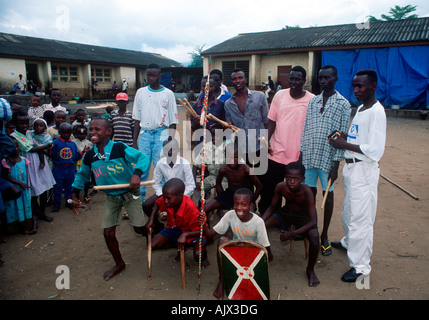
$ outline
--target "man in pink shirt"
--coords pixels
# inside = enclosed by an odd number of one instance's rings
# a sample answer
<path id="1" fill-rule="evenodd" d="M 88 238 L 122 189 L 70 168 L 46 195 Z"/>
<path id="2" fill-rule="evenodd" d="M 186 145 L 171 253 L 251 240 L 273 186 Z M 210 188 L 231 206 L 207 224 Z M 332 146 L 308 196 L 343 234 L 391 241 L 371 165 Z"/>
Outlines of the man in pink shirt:
<path id="1" fill-rule="evenodd" d="M 269 143 L 268 168 L 267 172 L 261 179 L 263 188 L 258 206 L 261 214 L 269 207 L 276 185 L 284 180 L 284 170 L 286 165 L 299 159 L 299 150 L 306 114 L 308 104 L 310 100 L 314 95 L 303 89 L 306 79 L 306 70 L 300 66 L 296 66 L 290 70 L 289 83 L 290 88 L 281 90 L 276 93 L 270 107 L 268 116 L 269 120 L 268 129 L 268 145 Z"/>

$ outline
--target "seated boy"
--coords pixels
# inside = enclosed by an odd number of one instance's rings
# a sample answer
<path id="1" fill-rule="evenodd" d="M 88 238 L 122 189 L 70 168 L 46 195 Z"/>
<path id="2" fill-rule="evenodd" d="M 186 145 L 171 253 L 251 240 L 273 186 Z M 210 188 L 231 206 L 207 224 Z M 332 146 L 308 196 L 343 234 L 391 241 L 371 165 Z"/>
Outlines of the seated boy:
<path id="1" fill-rule="evenodd" d="M 179 155 L 179 145 L 176 139 L 169 140 L 167 139 L 163 144 L 163 152 L 166 156 L 160 159 L 156 165 L 154 172 L 153 178 L 155 182 L 153 186 L 155 193 L 143 202 L 143 210 L 149 217 L 156 200 L 163 194 L 162 188 L 166 181 L 170 180 L 172 178 L 179 178 L 184 182 L 185 186 L 184 196 L 185 195 L 191 198 L 195 188 L 195 184 L 190 163 L 185 159 Z"/>
<path id="2" fill-rule="evenodd" d="M 267 249 L 270 262 L 273 258 L 267 233 L 263 220 L 258 216 L 252 212 L 254 203 L 253 194 L 248 188 L 241 188 L 235 191 L 233 199 L 233 210 L 228 211 L 212 229 L 210 229 L 206 226 L 207 216 L 205 213 L 201 213 L 198 222 L 205 225 L 204 230 L 204 235 L 208 238 L 212 238 L 218 234 L 225 234 L 228 230 L 230 228 L 233 234 L 233 240 L 243 240 L 257 243 L 263 246 Z M 218 255 L 219 281 L 216 289 L 213 294 L 216 298 L 221 299 L 223 298 L 224 290 L 224 284 L 219 257 Z M 218 240 L 218 246 L 232 239 L 223 236 Z"/>
<path id="3" fill-rule="evenodd" d="M 204 184 L 205 198 L 207 199 L 210 195 L 211 190 L 216 188 L 216 178 L 218 175 L 219 170 L 226 162 L 225 156 L 227 147 L 232 141 L 232 136 L 224 136 L 222 129 L 210 128 L 211 137 L 211 141 L 207 142 L 203 151 L 202 149 L 195 158 L 193 168 L 193 172 L 196 182 L 196 189 L 193 196 L 194 201 L 198 204 L 200 203 L 201 189 L 201 181 L 200 181 L 202 161 L 204 157 L 206 167 L 204 175 Z M 222 185 L 225 189 L 228 186 L 227 179 L 224 177 L 222 181 Z M 221 131 L 222 135 L 217 137 L 215 133 Z"/>
<path id="4" fill-rule="evenodd" d="M 90 140 L 95 146 L 85 154 L 80 170 L 76 173 L 76 177 L 72 186 L 74 189 L 72 199 L 79 204 L 79 193 L 91 179 L 91 173 L 94 173 L 96 185 L 108 185 L 129 183 L 129 187 L 120 189 L 105 189 L 106 197 L 102 221 L 102 226 L 104 230 L 104 237 L 108 248 L 112 255 L 115 262 L 115 266 L 104 273 L 104 279 L 108 280 L 120 272 L 125 268 L 125 263 L 122 258 L 116 236 L 116 226 L 120 224 L 122 207 L 126 209 L 135 232 L 139 234 L 144 234 L 144 227 L 146 220 L 142 211 L 140 194 L 139 190 L 140 186 L 140 177 L 144 171 L 147 171 L 149 167 L 149 160 L 143 153 L 120 142 L 116 143 L 109 139 L 112 133 L 111 125 L 109 121 L 102 118 L 91 120 L 89 131 Z"/>
<path id="5" fill-rule="evenodd" d="M 199 262 L 199 243 L 201 226 L 198 222 L 199 214 L 199 210 L 195 203 L 189 197 L 184 194 L 185 190 L 185 184 L 180 178 L 172 178 L 165 183 L 162 189 L 162 196 L 156 200 L 152 213 L 146 226 L 147 230 L 153 227 L 155 216 L 158 210 L 167 212 L 167 223 L 165 227 L 162 231 L 155 235 L 152 241 L 152 249 L 154 250 L 175 247 L 186 247 L 193 246 L 194 260 Z M 202 254 L 202 266 L 207 267 L 209 263 L 207 259 L 206 244 L 206 239 L 203 237 L 201 250 Z M 174 260 L 177 261 L 178 257 Z"/>
<path id="6" fill-rule="evenodd" d="M 305 171 L 304 166 L 298 162 L 292 162 L 285 167 L 285 177 L 286 181 L 277 184 L 271 204 L 263 214 L 262 218 L 265 222 L 267 229 L 271 227 L 281 227 L 280 241 L 285 241 L 298 235 L 304 234 L 310 240 L 309 253 L 309 258 L 306 271 L 308 279 L 309 286 L 314 287 L 320 283 L 314 272 L 314 266 L 317 260 L 319 244 L 319 236 L 317 226 L 317 214 L 314 201 L 314 196 L 311 190 L 307 185 L 303 184 Z M 286 200 L 286 205 L 274 212 L 278 205 L 282 200 L 283 196 Z M 287 230 L 291 225 L 295 226 L 296 230 Z"/>
<path id="7" fill-rule="evenodd" d="M 217 196 L 205 204 L 204 211 L 208 214 L 214 210 L 221 208 L 224 209 L 230 209 L 233 207 L 234 195 L 235 191 L 241 188 L 247 188 L 252 191 L 255 186 L 256 188 L 254 195 L 254 202 L 258 197 L 263 186 L 257 176 L 252 174 L 249 166 L 244 163 L 239 163 L 240 152 L 236 143 L 234 146 L 234 157 L 232 162 L 227 153 L 227 163 L 220 168 L 216 180 L 216 186 Z M 228 182 L 228 187 L 225 191 L 222 186 L 222 181 L 225 176 Z"/>

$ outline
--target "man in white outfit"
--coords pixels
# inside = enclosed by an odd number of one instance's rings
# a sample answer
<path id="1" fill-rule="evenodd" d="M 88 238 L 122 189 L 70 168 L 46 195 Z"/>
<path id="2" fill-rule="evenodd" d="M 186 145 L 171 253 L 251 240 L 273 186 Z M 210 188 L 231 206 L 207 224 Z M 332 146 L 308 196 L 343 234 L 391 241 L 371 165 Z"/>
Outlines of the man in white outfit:
<path id="1" fill-rule="evenodd" d="M 342 219 L 345 235 L 340 242 L 332 242 L 334 248 L 346 249 L 351 269 L 344 274 L 341 279 L 346 282 L 355 282 L 361 275 L 366 276 L 371 272 L 370 262 L 373 245 L 373 227 L 376 215 L 377 199 L 377 189 L 379 177 L 379 169 L 378 162 L 384 153 L 386 136 L 386 117 L 384 108 L 377 100 L 375 93 L 377 85 L 377 75 L 375 71 L 367 69 L 357 72 L 353 82 L 354 94 L 357 100 L 364 102 L 358 109 L 350 127 L 348 135 L 343 134 L 336 139 L 330 139 L 330 143 L 337 149 L 344 149 L 345 164 L 343 170 L 345 197 L 343 206 Z"/>

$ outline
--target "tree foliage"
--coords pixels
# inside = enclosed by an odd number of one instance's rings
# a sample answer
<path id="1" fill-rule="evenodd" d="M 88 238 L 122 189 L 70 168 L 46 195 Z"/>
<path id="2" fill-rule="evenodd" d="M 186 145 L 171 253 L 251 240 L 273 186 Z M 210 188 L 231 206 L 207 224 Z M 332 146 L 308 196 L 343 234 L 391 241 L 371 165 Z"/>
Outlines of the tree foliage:
<path id="1" fill-rule="evenodd" d="M 200 46 L 199 45 L 195 46 L 193 51 L 188 53 L 191 57 L 191 63 L 187 66 L 190 67 L 203 67 L 203 58 L 201 55 L 202 52 L 204 48 L 205 44 L 204 44 Z"/>
<path id="2" fill-rule="evenodd" d="M 418 14 L 410 14 L 415 11 L 416 11 L 417 6 L 407 5 L 402 7 L 397 5 L 396 5 L 390 9 L 388 14 L 382 14 L 381 17 L 383 19 L 379 19 L 373 16 L 367 16 L 369 17 L 369 21 L 373 22 L 376 21 L 390 21 L 394 20 L 413 19 L 418 18 Z"/>

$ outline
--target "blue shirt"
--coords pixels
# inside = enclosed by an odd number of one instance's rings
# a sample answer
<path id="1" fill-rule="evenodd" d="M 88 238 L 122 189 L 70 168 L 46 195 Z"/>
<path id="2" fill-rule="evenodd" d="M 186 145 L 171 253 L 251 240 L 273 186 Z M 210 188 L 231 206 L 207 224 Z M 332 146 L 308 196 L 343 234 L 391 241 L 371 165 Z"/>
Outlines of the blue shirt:
<path id="1" fill-rule="evenodd" d="M 253 152 L 259 150 L 261 147 L 258 138 L 264 136 L 264 137 L 268 136 L 264 125 L 268 124 L 268 102 L 264 93 L 257 91 L 252 91 L 248 89 L 248 97 L 245 104 L 245 110 L 244 115 L 239 109 L 234 99 L 235 97 L 235 93 L 225 104 L 225 109 L 226 121 L 231 123 L 241 129 L 237 134 L 239 135 L 243 133 L 239 132 L 243 130 L 246 136 L 246 142 L 247 148 L 243 148 L 243 153 Z"/>
<path id="2" fill-rule="evenodd" d="M 81 168 L 77 173 L 72 187 L 80 190 L 84 189 L 85 183 L 89 182 L 91 178 L 91 173 L 94 174 L 96 185 L 128 184 L 133 174 L 140 176 L 149 169 L 149 158 L 141 152 L 121 142 L 114 142 L 110 140 L 104 148 L 104 155 L 101 155 L 96 145 L 86 153 L 83 159 Z M 130 189 L 127 188 L 123 189 L 112 189 L 104 190 L 107 194 L 114 195 L 118 195 L 126 192 Z"/>
<path id="3" fill-rule="evenodd" d="M 50 154 L 51 154 L 52 161 L 54 165 L 62 165 L 69 164 L 71 165 L 82 158 L 82 154 L 78 151 L 77 146 L 73 141 L 69 140 L 64 140 L 60 137 L 53 141 L 53 147 Z"/>

